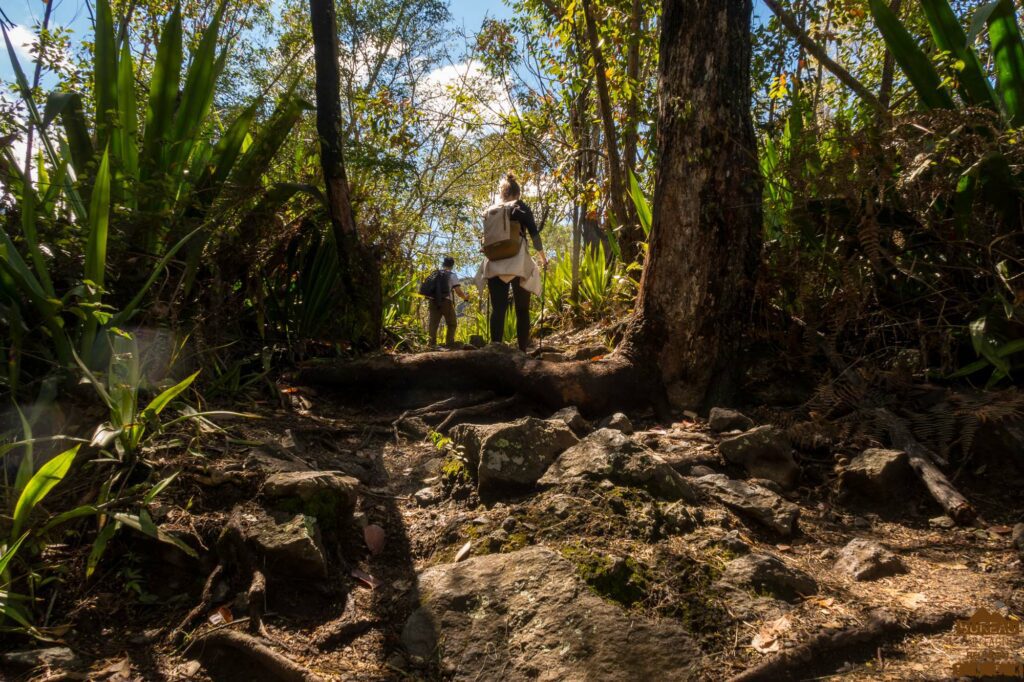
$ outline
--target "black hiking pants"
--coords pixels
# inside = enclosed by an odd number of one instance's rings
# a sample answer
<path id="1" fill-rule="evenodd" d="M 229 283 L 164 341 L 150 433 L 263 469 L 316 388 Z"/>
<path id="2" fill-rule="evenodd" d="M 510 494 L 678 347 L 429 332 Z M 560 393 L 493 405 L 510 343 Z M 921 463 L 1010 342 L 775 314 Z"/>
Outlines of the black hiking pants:
<path id="1" fill-rule="evenodd" d="M 510 286 L 514 304 L 516 319 L 516 331 L 519 348 L 525 352 L 528 345 L 530 336 L 530 292 L 520 287 L 520 278 L 513 279 L 510 283 L 506 283 L 499 277 L 495 276 L 488 279 L 488 287 L 491 305 L 490 322 L 490 335 L 491 341 L 501 343 L 504 339 L 504 332 L 505 318 L 509 303 L 509 292 Z"/>

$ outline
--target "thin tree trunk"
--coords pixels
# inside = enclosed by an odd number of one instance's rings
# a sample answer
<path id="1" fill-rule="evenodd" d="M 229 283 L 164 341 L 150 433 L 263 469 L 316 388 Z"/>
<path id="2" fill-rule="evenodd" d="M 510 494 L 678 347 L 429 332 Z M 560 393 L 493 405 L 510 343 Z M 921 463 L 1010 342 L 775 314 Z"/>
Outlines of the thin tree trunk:
<path id="1" fill-rule="evenodd" d="M 636 168 L 640 110 L 640 104 L 639 100 L 640 92 L 639 82 L 640 78 L 640 45 L 642 30 L 642 7 L 641 0 L 633 0 L 631 9 L 630 24 L 630 30 L 627 53 L 626 77 L 631 89 L 631 93 L 626 106 L 626 122 L 623 137 L 623 151 L 626 174 L 636 174 Z"/>
<path id="2" fill-rule="evenodd" d="M 859 81 L 847 70 L 830 58 L 826 50 L 811 39 L 809 35 L 801 29 L 799 22 L 781 6 L 778 0 L 764 0 L 765 5 L 769 7 L 787 30 L 791 32 L 798 42 L 826 68 L 845 85 L 852 90 L 868 104 L 877 109 L 883 109 L 878 99 L 864 84 Z"/>
<path id="3" fill-rule="evenodd" d="M 658 374 L 671 407 L 702 408 L 732 399 L 738 381 L 740 340 L 749 314 L 762 240 L 761 185 L 750 105 L 750 25 L 753 0 L 663 0 L 662 31 L 660 53 L 658 148 L 659 167 L 654 200 L 650 252 L 643 274 L 636 314 L 628 329 L 624 348 L 635 364 Z"/>
<path id="4" fill-rule="evenodd" d="M 880 85 L 879 95 L 878 99 L 884 109 L 888 111 L 891 101 L 895 70 L 895 59 L 891 50 L 886 46 Z M 898 16 L 900 12 L 902 4 L 902 0 L 890 0 L 890 8 L 894 15 Z"/>
<path id="5" fill-rule="evenodd" d="M 355 345 L 368 348 L 378 348 L 381 338 L 382 309 L 380 273 L 375 254 L 362 243 L 355 221 L 344 163 L 340 91 L 339 49 L 336 10 L 333 0 L 309 0 L 314 47 L 317 132 L 320 139 L 321 162 L 326 188 L 327 208 L 337 249 L 342 279 L 346 288 L 343 314 L 351 325 L 351 340 Z"/>
<path id="6" fill-rule="evenodd" d="M 621 231 L 620 242 L 626 245 L 630 256 L 635 255 L 642 236 L 638 237 L 639 228 L 632 216 L 626 200 L 626 187 L 622 161 L 618 146 L 618 136 L 613 116 L 607 76 L 607 67 L 600 45 L 591 0 L 584 0 L 583 5 L 589 45 L 594 65 L 599 109 L 606 145 L 610 192 L 610 201 L 612 212 Z"/>

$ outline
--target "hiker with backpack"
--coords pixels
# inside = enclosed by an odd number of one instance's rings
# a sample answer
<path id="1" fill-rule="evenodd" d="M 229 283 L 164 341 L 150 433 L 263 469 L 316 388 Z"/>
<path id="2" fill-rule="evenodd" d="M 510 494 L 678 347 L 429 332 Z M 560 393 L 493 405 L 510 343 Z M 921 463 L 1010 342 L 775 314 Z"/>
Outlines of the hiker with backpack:
<path id="1" fill-rule="evenodd" d="M 464 300 L 468 300 L 468 296 L 462 289 L 458 275 L 453 272 L 454 258 L 449 256 L 444 258 L 441 269 L 434 271 L 421 285 L 419 293 L 428 298 L 429 302 L 428 328 L 431 347 L 435 347 L 437 343 L 437 335 L 441 319 L 444 318 L 446 329 L 446 346 L 451 348 L 454 344 L 457 325 L 457 318 L 452 296 L 453 292 Z"/>
<path id="2" fill-rule="evenodd" d="M 483 250 L 485 257 L 481 272 L 487 283 L 491 303 L 490 324 L 491 343 L 503 343 L 505 318 L 509 303 L 510 288 L 516 316 L 516 329 L 518 345 L 523 352 L 527 349 L 530 336 L 530 295 L 541 295 L 541 271 L 530 256 L 527 245 L 528 234 L 543 268 L 547 265 L 538 228 L 530 208 L 522 201 L 520 187 L 513 174 L 508 172 L 499 185 L 500 202 L 488 208 L 484 213 Z"/>

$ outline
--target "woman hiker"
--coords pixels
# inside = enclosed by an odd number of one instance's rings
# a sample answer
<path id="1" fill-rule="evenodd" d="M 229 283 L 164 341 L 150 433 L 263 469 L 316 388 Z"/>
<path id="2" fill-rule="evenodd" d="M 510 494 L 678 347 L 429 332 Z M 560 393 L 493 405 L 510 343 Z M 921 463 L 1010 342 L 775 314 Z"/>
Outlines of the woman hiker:
<path id="1" fill-rule="evenodd" d="M 482 268 L 482 273 L 487 282 L 491 305 L 490 322 L 490 337 L 492 343 L 503 343 L 505 319 L 509 301 L 509 291 L 511 287 L 516 317 L 516 333 L 520 350 L 525 351 L 529 343 L 530 333 L 530 294 L 541 295 L 541 271 L 530 256 L 524 232 L 518 252 L 513 256 L 498 260 L 485 259 Z M 499 189 L 501 203 L 509 206 L 509 219 L 518 223 L 528 234 L 542 266 L 546 267 L 547 263 L 538 229 L 531 210 L 521 199 L 520 187 L 512 173 L 508 173 L 501 181 Z"/>

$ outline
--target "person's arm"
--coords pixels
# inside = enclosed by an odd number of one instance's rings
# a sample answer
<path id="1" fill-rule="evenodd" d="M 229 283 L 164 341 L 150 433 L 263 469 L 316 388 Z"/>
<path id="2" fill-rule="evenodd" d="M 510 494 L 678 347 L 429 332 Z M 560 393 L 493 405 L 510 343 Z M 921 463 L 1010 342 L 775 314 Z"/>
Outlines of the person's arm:
<path id="1" fill-rule="evenodd" d="M 516 206 L 516 210 L 513 215 L 527 230 L 530 235 L 533 248 L 538 254 L 543 264 L 546 264 L 546 257 L 544 253 L 540 233 L 531 210 L 524 202 L 520 201 Z"/>
<path id="2" fill-rule="evenodd" d="M 454 293 L 464 300 L 468 300 L 468 296 L 462 289 L 461 285 L 456 285 L 451 289 Z"/>

